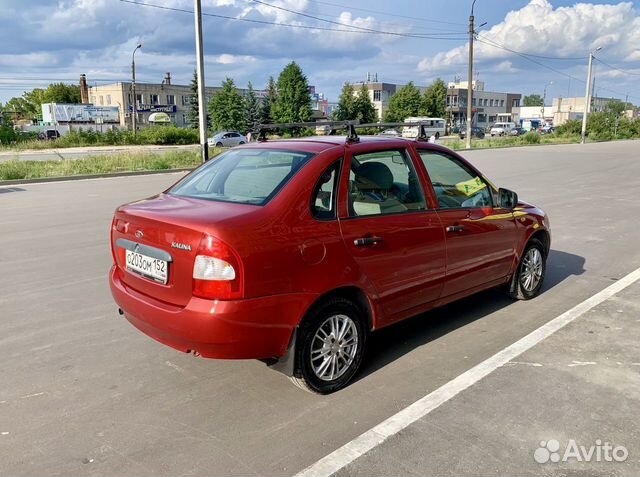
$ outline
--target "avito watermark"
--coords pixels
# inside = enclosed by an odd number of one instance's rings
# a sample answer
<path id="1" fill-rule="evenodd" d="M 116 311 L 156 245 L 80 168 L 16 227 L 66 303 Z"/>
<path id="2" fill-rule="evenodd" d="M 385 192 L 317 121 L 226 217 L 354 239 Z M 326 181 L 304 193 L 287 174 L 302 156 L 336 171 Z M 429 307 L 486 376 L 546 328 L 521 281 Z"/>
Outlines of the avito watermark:
<path id="1" fill-rule="evenodd" d="M 577 461 L 578 462 L 624 462 L 628 457 L 628 450 L 623 446 L 615 446 L 608 442 L 603 442 L 598 438 L 593 445 L 587 446 L 578 444 L 575 439 L 570 439 L 562 451 L 560 441 L 553 439 L 546 441 L 540 441 L 540 446 L 534 453 L 534 460 L 540 464 Z"/>

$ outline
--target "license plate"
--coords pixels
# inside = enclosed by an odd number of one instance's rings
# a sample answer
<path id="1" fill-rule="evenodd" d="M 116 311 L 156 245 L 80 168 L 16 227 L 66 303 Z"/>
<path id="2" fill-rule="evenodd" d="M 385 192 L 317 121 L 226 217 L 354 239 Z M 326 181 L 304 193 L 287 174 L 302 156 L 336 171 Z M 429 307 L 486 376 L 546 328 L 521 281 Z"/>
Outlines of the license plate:
<path id="1" fill-rule="evenodd" d="M 126 250 L 126 266 L 127 270 L 145 277 L 159 283 L 166 284 L 167 282 L 168 270 L 168 261 L 150 257 L 130 250 Z"/>

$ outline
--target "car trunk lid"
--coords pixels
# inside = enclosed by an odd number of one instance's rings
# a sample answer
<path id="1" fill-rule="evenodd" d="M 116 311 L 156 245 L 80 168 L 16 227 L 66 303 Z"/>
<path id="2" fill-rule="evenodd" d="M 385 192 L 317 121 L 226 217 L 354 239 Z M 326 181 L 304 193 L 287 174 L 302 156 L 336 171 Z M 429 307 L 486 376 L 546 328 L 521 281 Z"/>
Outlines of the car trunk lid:
<path id="1" fill-rule="evenodd" d="M 252 211 L 254 206 L 180 197 L 166 194 L 161 195 L 120 207 L 115 213 L 112 231 L 112 245 L 115 259 L 122 280 L 126 285 L 139 292 L 164 302 L 181 306 L 185 306 L 192 297 L 193 281 L 193 268 L 196 255 L 202 239 L 207 235 L 215 235 L 217 227 L 224 221 Z M 157 267 L 167 266 L 165 277 Z"/>

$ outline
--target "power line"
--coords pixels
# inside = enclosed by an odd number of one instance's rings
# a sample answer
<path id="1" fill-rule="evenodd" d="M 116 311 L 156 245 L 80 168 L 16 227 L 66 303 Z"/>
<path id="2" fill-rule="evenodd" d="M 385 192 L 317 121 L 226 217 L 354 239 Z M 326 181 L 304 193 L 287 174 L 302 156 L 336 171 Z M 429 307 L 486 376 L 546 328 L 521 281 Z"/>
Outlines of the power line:
<path id="1" fill-rule="evenodd" d="M 401 36 L 410 35 L 418 35 L 422 38 L 422 35 L 439 36 L 455 35 L 459 36 L 465 34 L 465 32 L 432 33 L 420 33 L 408 34 L 378 30 L 344 23 L 333 20 L 324 19 L 318 16 L 309 14 L 279 6 L 259 0 L 248 0 L 248 1 L 272 8 L 315 20 L 346 27 L 359 29 L 360 30 L 371 33 L 385 34 L 389 34 Z"/>
<path id="2" fill-rule="evenodd" d="M 204 12 L 201 14 L 205 16 L 250 23 L 266 25 L 281 26 L 292 28 L 297 28 L 311 30 L 330 31 L 346 33 L 372 34 L 373 32 L 362 30 L 352 30 L 306 25 L 298 25 L 279 22 L 275 22 L 245 18 L 241 18 Z M 193 11 L 191 10 L 148 3 L 136 0 L 119 0 L 120 2 L 164 10 L 193 14 Z M 379 31 L 374 34 L 378 34 L 400 36 L 412 38 L 429 38 L 429 36 L 405 34 L 394 32 Z M 454 40 L 459 42 L 460 38 L 446 38 L 432 37 L 432 39 Z M 348 27 L 355 28 L 353 25 Z"/>
<path id="3" fill-rule="evenodd" d="M 415 21 L 432 23 L 452 25 L 459 26 L 466 26 L 466 24 L 451 22 L 440 20 L 429 19 L 421 17 L 415 17 L 391 13 L 391 12 L 382 11 L 355 7 L 348 5 L 340 4 L 317 0 L 311 0 L 312 2 L 324 5 L 337 7 L 342 8 L 347 8 L 351 10 L 380 14 L 393 17 L 408 19 Z"/>
<path id="4" fill-rule="evenodd" d="M 485 44 L 511 52 L 521 57 L 526 60 L 536 64 L 552 71 L 556 73 L 582 83 L 586 83 L 585 79 L 581 79 L 562 71 L 531 58 L 525 54 L 496 43 L 490 40 L 482 39 L 478 38 L 477 41 Z M 616 91 L 606 87 L 598 86 L 599 90 L 604 90 L 619 96 L 625 96 L 626 94 Z M 632 96 L 628 95 L 630 98 L 636 98 Z"/>
<path id="5" fill-rule="evenodd" d="M 627 71 L 621 69 L 611 65 L 594 56 L 594 59 L 604 65 L 612 69 L 627 75 L 640 76 L 640 73 L 633 72 Z"/>
<path id="6" fill-rule="evenodd" d="M 534 58 L 552 60 L 563 60 L 572 61 L 581 60 L 581 61 L 586 59 L 586 57 L 564 57 L 536 55 L 514 50 L 509 48 L 502 44 L 483 35 L 478 35 L 478 41 L 485 40 L 485 42 L 490 42 L 492 47 L 493 46 L 504 49 L 513 53 L 524 56 Z"/>

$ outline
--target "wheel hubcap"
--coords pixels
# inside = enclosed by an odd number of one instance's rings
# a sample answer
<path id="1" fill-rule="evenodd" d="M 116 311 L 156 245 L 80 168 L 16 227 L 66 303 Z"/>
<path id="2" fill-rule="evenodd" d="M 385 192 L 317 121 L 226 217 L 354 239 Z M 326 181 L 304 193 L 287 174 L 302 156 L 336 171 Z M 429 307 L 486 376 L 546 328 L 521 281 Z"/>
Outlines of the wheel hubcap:
<path id="1" fill-rule="evenodd" d="M 321 324 L 313 338 L 311 345 L 311 354 L 310 358 L 311 366 L 316 376 L 323 381 L 332 381 L 343 375 L 353 363 L 358 349 L 358 332 L 354 321 L 346 315 L 335 315 L 328 318 Z"/>
<path id="2" fill-rule="evenodd" d="M 543 269 L 543 264 L 542 255 L 537 248 L 531 248 L 525 255 L 520 275 L 520 281 L 522 286 L 525 291 L 530 292 L 534 290 L 538 285 L 542 277 Z"/>

